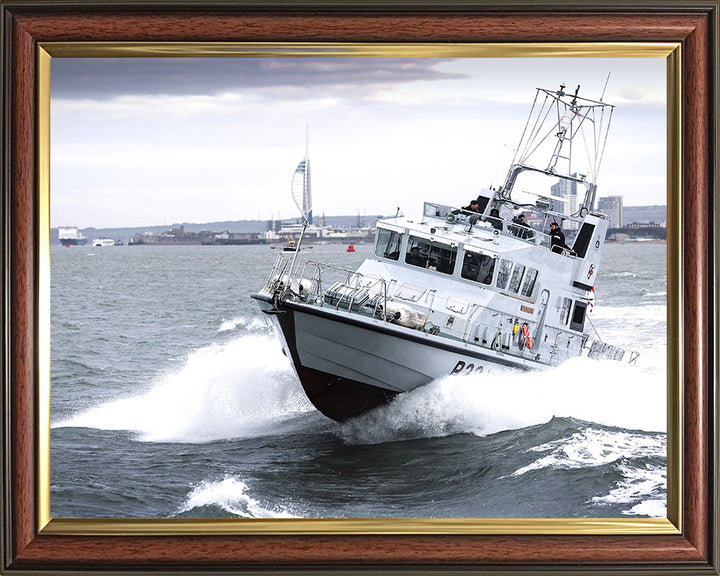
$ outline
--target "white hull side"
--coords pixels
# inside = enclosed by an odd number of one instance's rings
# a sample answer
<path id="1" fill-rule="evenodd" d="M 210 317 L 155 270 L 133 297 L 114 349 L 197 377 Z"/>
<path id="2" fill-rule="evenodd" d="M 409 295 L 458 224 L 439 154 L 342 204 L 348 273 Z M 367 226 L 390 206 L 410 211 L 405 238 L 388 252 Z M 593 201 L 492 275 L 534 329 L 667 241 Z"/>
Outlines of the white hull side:
<path id="1" fill-rule="evenodd" d="M 297 371 L 302 368 L 336 376 L 346 380 L 379 388 L 395 393 L 407 392 L 447 375 L 491 370 L 495 365 L 522 369 L 531 367 L 530 361 L 511 359 L 499 352 L 485 350 L 460 342 L 448 346 L 446 340 L 426 333 L 393 325 L 383 321 L 324 309 L 318 314 L 318 307 L 306 307 L 301 304 L 294 304 L 283 314 L 271 316 L 275 321 Z M 292 314 L 292 322 L 286 321 L 285 314 Z M 269 309 L 270 305 L 264 302 L 262 308 Z"/>

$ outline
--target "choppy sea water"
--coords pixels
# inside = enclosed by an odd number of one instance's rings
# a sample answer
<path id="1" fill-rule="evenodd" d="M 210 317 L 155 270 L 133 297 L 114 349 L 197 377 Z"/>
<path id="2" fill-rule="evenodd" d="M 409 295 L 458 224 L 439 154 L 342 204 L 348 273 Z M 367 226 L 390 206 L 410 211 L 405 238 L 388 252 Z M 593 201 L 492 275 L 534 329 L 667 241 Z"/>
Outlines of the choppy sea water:
<path id="1" fill-rule="evenodd" d="M 312 409 L 273 335 L 249 294 L 263 286 L 277 252 L 266 246 L 193 246 L 51 247 L 51 513 L 53 517 L 207 518 L 232 517 L 380 518 L 391 517 L 663 517 L 666 513 L 666 245 L 638 243 L 607 246 L 597 281 L 592 323 L 603 340 L 641 353 L 635 365 L 578 358 L 549 370 L 522 374 L 506 371 L 443 378 L 397 399 L 389 405 L 344 424 L 334 423 Z M 331 261 L 353 268 L 371 254 L 371 246 L 356 246 L 356 253 L 346 253 L 344 245 L 328 245 L 302 251 L 303 258 Z"/>

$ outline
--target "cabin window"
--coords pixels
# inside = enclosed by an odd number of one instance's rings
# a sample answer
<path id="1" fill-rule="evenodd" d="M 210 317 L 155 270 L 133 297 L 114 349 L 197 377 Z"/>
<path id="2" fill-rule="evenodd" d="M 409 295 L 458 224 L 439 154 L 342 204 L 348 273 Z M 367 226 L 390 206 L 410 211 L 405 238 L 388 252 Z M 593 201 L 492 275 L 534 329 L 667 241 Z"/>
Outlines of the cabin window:
<path id="1" fill-rule="evenodd" d="M 562 325 L 566 325 L 568 321 L 572 302 L 571 298 L 563 298 L 562 305 L 560 313 L 560 322 Z"/>
<path id="2" fill-rule="evenodd" d="M 457 247 L 446 243 L 434 241 L 424 238 L 413 236 L 409 236 L 405 258 L 405 262 L 410 265 L 437 271 L 447 274 L 452 274 L 454 270 L 457 253 Z"/>
<path id="3" fill-rule="evenodd" d="M 377 228 L 378 237 L 375 254 L 379 257 L 386 258 L 397 261 L 399 259 L 400 251 L 400 245 L 402 238 L 402 234 L 396 231 L 382 228 Z"/>
<path id="4" fill-rule="evenodd" d="M 525 279 L 522 286 L 521 293 L 524 296 L 529 297 L 531 296 L 537 279 L 538 271 L 534 269 L 530 268 L 525 276 Z"/>
<path id="5" fill-rule="evenodd" d="M 465 253 L 461 275 L 463 278 L 489 285 L 492 281 L 495 267 L 496 258 L 488 255 L 474 252 L 466 251 Z"/>
<path id="6" fill-rule="evenodd" d="M 585 257 L 595 229 L 595 225 L 586 222 L 582 225 L 581 229 L 576 238 L 573 246 L 573 250 L 580 259 Z"/>
<path id="7" fill-rule="evenodd" d="M 517 293 L 520 287 L 521 282 L 525 271 L 525 266 L 518 264 L 514 268 L 510 282 L 509 290 L 515 293 Z"/>
<path id="8" fill-rule="evenodd" d="M 584 303 L 577 301 L 576 300 L 570 324 L 570 329 L 582 332 L 584 327 L 584 323 L 587 305 Z"/>
<path id="9" fill-rule="evenodd" d="M 501 289 L 506 289 L 510 276 L 513 265 L 514 264 L 510 261 L 502 259 L 500 262 L 496 284 L 497 287 Z"/>
<path id="10" fill-rule="evenodd" d="M 484 213 L 490 200 L 490 197 L 480 195 L 477 197 L 478 205 L 478 210 L 477 210 L 480 214 Z"/>

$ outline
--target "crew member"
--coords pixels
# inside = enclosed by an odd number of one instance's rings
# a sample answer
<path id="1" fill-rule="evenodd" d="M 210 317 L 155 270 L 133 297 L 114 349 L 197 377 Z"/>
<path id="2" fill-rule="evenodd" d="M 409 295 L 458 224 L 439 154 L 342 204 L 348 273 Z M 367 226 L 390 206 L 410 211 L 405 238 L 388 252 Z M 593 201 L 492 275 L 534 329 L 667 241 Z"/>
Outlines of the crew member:
<path id="1" fill-rule="evenodd" d="M 474 199 L 470 201 L 469 206 L 466 206 L 462 208 L 462 209 L 466 211 L 478 213 L 479 211 L 479 204 L 477 199 Z"/>
<path id="2" fill-rule="evenodd" d="M 406 263 L 416 266 L 425 267 L 427 263 L 427 258 L 423 257 L 420 253 L 418 246 L 414 246 L 406 255 Z"/>
<path id="3" fill-rule="evenodd" d="M 532 239 L 534 235 L 530 228 L 525 221 L 525 214 L 521 212 L 517 217 L 513 218 L 513 222 L 518 225 L 514 227 L 513 233 L 520 238 L 525 239 Z"/>
<path id="4" fill-rule="evenodd" d="M 503 224 L 499 212 L 498 208 L 492 208 L 488 217 L 487 220 L 495 229 L 499 230 L 503 230 Z"/>
<path id="5" fill-rule="evenodd" d="M 551 229 L 550 234 L 550 239 L 551 251 L 558 253 L 562 253 L 564 249 L 569 249 L 565 242 L 565 236 L 559 226 L 555 221 L 550 224 Z"/>

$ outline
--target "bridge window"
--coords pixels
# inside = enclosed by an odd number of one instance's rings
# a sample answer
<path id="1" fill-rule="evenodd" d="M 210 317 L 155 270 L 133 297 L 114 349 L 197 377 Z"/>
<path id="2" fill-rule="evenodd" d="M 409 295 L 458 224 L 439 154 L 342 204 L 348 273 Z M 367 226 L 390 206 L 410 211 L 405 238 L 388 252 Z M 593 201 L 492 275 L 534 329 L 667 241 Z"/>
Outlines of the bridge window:
<path id="1" fill-rule="evenodd" d="M 561 311 L 560 312 L 560 322 L 563 326 L 567 324 L 569 318 L 572 301 L 570 298 L 563 298 Z"/>
<path id="2" fill-rule="evenodd" d="M 518 293 L 520 286 L 525 270 L 525 266 L 520 264 L 516 264 L 511 277 L 510 282 L 509 289 L 511 292 Z"/>
<path id="3" fill-rule="evenodd" d="M 384 228 L 378 228 L 377 231 L 378 237 L 375 252 L 377 256 L 397 261 L 399 259 L 400 249 L 400 245 L 402 237 L 402 233 Z"/>
<path id="4" fill-rule="evenodd" d="M 501 289 L 506 289 L 507 287 L 513 265 L 511 261 L 502 259 L 500 262 L 496 284 L 497 287 Z"/>
<path id="5" fill-rule="evenodd" d="M 457 253 L 457 247 L 446 243 L 434 241 L 420 237 L 410 236 L 408 240 L 405 262 L 410 265 L 437 271 L 447 274 L 452 274 L 454 270 Z"/>
<path id="6" fill-rule="evenodd" d="M 534 269 L 530 268 L 525 276 L 525 279 L 522 285 L 521 294 L 529 298 L 532 294 L 538 275 L 538 271 Z"/>
<path id="7" fill-rule="evenodd" d="M 495 266 L 496 258 L 488 255 L 469 251 L 466 251 L 465 253 L 461 275 L 463 278 L 490 285 L 492 282 Z"/>

